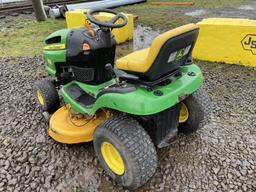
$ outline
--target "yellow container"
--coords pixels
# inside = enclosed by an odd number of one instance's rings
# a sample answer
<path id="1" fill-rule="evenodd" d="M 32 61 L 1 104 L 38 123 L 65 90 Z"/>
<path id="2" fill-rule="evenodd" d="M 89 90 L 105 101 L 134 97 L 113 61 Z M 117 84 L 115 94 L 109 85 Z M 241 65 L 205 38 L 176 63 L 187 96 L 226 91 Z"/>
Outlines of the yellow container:
<path id="1" fill-rule="evenodd" d="M 129 40 L 133 39 L 134 27 L 134 22 L 133 15 L 131 14 L 125 14 L 128 19 L 128 21 L 127 25 L 121 28 L 113 29 L 112 33 L 113 33 L 118 44 L 125 42 Z M 74 11 L 70 11 L 66 12 L 66 19 L 67 27 L 70 28 L 76 28 L 85 26 L 85 21 L 87 18 L 85 14 L 84 13 L 88 10 L 84 9 L 78 9 Z M 105 13 L 101 13 L 95 16 L 95 17 L 100 20 L 109 20 L 114 16 L 111 14 Z"/>
<path id="2" fill-rule="evenodd" d="M 215 62 L 223 62 L 229 64 L 238 64 L 240 65 L 256 67 L 256 20 L 242 19 L 218 18 L 209 18 L 202 21 L 198 23 L 200 30 L 198 39 L 195 48 L 193 52 L 193 57 L 197 59 Z"/>

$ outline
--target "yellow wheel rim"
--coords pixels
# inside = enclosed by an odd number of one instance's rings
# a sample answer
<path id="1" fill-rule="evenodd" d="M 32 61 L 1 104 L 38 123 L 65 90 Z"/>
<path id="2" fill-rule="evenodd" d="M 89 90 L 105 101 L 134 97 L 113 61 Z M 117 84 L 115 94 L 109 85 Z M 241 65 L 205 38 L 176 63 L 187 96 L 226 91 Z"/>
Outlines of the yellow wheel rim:
<path id="1" fill-rule="evenodd" d="M 181 103 L 181 106 L 179 119 L 179 123 L 183 123 L 187 121 L 189 117 L 189 112 L 187 106 L 183 103 Z"/>
<path id="2" fill-rule="evenodd" d="M 121 156 L 117 150 L 111 143 L 107 142 L 103 142 L 101 145 L 101 152 L 104 160 L 108 166 L 115 174 L 119 175 L 123 175 L 123 174 L 125 170 L 125 166 L 123 160 Z"/>
<path id="3" fill-rule="evenodd" d="M 40 104 L 43 106 L 44 104 L 44 100 L 42 96 L 42 94 L 40 90 L 37 90 L 36 93 L 36 95 Z"/>

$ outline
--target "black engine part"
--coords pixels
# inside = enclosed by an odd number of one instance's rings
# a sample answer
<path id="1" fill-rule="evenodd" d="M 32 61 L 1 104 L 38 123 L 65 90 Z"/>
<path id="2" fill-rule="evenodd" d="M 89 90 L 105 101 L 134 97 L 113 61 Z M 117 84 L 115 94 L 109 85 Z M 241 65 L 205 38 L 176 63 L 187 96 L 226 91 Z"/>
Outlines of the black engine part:
<path id="1" fill-rule="evenodd" d="M 67 61 L 72 69 L 75 79 L 82 82 L 95 85 L 103 83 L 112 79 L 111 74 L 106 70 L 105 65 L 110 64 L 114 66 L 115 53 L 116 47 L 116 42 L 109 29 L 94 29 L 90 30 L 85 28 L 79 28 L 77 29 L 73 29 L 69 31 L 67 38 Z M 84 45 L 86 45 L 88 49 L 84 50 Z"/>

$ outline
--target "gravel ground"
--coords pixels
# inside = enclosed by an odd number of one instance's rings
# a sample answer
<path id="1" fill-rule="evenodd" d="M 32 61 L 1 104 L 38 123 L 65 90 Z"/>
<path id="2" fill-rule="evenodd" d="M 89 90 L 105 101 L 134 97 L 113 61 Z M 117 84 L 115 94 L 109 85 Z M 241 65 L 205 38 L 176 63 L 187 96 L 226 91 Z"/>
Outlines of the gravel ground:
<path id="1" fill-rule="evenodd" d="M 213 113 L 210 119 L 210 123 L 198 132 L 188 136 L 180 135 L 176 143 L 166 149 L 158 150 L 159 156 L 159 165 L 155 176 L 143 187 L 137 191 L 247 191 L 256 191 L 256 93 L 256 69 L 238 66 L 208 63 L 199 63 L 205 73 L 205 87 L 208 91 L 213 105 Z M 65 145 L 57 143 L 48 136 L 46 132 L 48 126 L 43 117 L 33 98 L 32 87 L 34 81 L 46 77 L 42 57 L 27 58 L 0 58 L 0 170 L 0 191 L 104 191 L 125 191 L 122 187 L 116 186 L 102 170 L 95 156 L 92 143 L 88 143 L 76 145 Z M 216 15 L 222 15 L 221 9 Z M 224 14 L 230 13 L 223 9 Z M 232 12 L 230 16 L 238 14 Z M 249 14 L 253 11 L 245 11 Z"/>
<path id="2" fill-rule="evenodd" d="M 213 113 L 210 123 L 197 133 L 188 136 L 180 135 L 176 143 L 168 148 L 159 150 L 159 166 L 154 177 L 143 187 L 138 191 L 256 191 L 256 145 L 255 141 L 256 131 L 256 117 L 255 113 L 256 105 L 256 73 L 255 69 L 232 65 L 226 65 L 206 63 L 199 63 L 205 73 L 206 82 L 205 86 L 209 93 L 213 103 Z M 33 82 L 37 79 L 46 77 L 43 67 L 42 57 L 32 58 L 4 58 L 0 59 L 0 167 L 0 191 L 123 191 L 124 189 L 115 185 L 106 175 L 98 163 L 91 143 L 75 145 L 63 145 L 52 140 L 46 133 L 47 125 L 33 98 L 32 89 Z"/>

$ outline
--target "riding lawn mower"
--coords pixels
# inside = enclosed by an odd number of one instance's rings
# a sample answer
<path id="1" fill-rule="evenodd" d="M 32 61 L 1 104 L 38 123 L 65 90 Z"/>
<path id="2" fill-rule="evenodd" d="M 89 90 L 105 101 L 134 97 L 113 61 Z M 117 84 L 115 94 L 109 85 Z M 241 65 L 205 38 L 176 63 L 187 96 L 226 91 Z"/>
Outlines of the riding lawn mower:
<path id="1" fill-rule="evenodd" d="M 74 29 L 64 29 L 53 33 L 45 40 L 44 57 L 48 74 L 52 76 L 51 80 L 41 80 L 35 82 L 34 87 L 36 98 L 44 113 L 49 114 L 49 125 L 48 134 L 55 140 L 61 143 L 70 144 L 80 143 L 93 141 L 94 148 L 100 164 L 109 176 L 119 184 L 130 189 L 135 189 L 145 184 L 155 173 L 157 166 L 157 157 L 156 148 L 166 147 L 173 143 L 177 137 L 178 133 L 188 134 L 196 131 L 204 124 L 210 111 L 210 102 L 206 92 L 202 87 L 203 81 L 203 76 L 199 67 L 192 62 L 191 54 L 197 38 L 199 30 L 198 25 L 190 24 L 171 30 L 160 35 L 153 40 L 151 47 L 134 52 L 124 57 L 115 60 L 116 42 L 111 30 L 117 28 L 121 28 L 127 24 L 126 16 L 113 10 L 102 9 L 100 10 L 91 10 L 86 13 L 91 25 Z M 95 16 L 100 13 L 108 13 L 113 14 L 113 18 L 107 21 L 98 20 Z"/>

